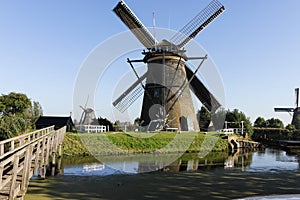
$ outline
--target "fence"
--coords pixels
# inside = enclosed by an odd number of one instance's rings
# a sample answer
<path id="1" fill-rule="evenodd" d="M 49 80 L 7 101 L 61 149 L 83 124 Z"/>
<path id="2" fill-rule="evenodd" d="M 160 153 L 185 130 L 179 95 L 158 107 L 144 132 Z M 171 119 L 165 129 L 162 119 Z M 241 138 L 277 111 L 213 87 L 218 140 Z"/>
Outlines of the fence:
<path id="1" fill-rule="evenodd" d="M 100 125 L 77 125 L 76 128 L 78 132 L 82 132 L 93 133 L 105 132 L 107 131 L 106 126 Z"/>

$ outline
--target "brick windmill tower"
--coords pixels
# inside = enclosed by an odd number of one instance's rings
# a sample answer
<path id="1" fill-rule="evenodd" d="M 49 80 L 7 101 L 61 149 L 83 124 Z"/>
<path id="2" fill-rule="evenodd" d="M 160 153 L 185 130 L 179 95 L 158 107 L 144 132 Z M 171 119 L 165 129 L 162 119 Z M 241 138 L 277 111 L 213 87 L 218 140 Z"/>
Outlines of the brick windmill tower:
<path id="1" fill-rule="evenodd" d="M 127 60 L 138 79 L 130 87 L 113 102 L 113 105 L 123 113 L 137 99 L 143 94 L 143 103 L 141 113 L 141 121 L 145 131 L 153 131 L 162 130 L 168 128 L 175 128 L 184 131 L 198 131 L 199 129 L 195 111 L 192 100 L 191 91 L 210 112 L 215 112 L 221 105 L 213 95 L 197 77 L 196 74 L 203 63 L 207 59 L 206 55 L 195 58 L 189 58 L 184 47 L 201 31 L 220 14 L 225 10 L 224 6 L 216 0 L 213 0 L 208 6 L 197 15 L 176 34 L 169 40 L 163 40 L 159 42 L 156 39 L 129 8 L 124 1 L 120 1 L 113 10 L 121 20 L 132 32 L 141 43 L 146 47 L 142 53 L 144 57 L 140 60 Z M 147 64 L 147 72 L 140 77 L 132 64 L 137 62 L 142 62 Z M 192 59 L 200 59 L 200 65 L 193 71 L 186 62 Z"/>

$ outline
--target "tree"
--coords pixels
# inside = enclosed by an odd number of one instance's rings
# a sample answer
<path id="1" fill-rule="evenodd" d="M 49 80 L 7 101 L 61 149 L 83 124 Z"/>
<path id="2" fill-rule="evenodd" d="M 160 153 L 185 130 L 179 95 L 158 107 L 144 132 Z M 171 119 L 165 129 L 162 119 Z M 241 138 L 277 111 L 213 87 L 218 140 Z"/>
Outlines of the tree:
<path id="1" fill-rule="evenodd" d="M 226 114 L 226 116 L 225 120 L 228 122 L 240 122 L 241 120 L 241 119 L 238 109 L 234 109 L 233 111 L 228 110 Z M 232 127 L 236 128 L 239 127 L 238 123 L 234 124 L 232 124 Z"/>
<path id="2" fill-rule="evenodd" d="M 243 120 L 243 122 L 244 128 L 246 132 L 250 137 L 253 132 L 253 129 L 252 125 L 250 121 L 250 118 L 246 117 L 246 115 L 242 112 L 237 109 L 235 109 L 232 111 L 228 110 L 226 114 L 226 116 L 225 121 L 230 122 L 234 122 L 230 124 L 231 129 L 232 128 L 241 128 L 241 124 Z"/>
<path id="3" fill-rule="evenodd" d="M 32 112 L 33 112 L 33 116 L 37 119 L 41 116 L 43 115 L 43 111 L 42 107 L 39 102 L 34 101 L 33 103 L 33 107 Z"/>
<path id="4" fill-rule="evenodd" d="M 286 129 L 292 131 L 296 129 L 294 125 L 292 124 L 288 124 L 286 127 Z"/>
<path id="5" fill-rule="evenodd" d="M 122 125 L 120 121 L 118 120 L 116 121 L 115 122 L 113 126 L 115 131 L 122 131 Z"/>
<path id="6" fill-rule="evenodd" d="M 3 110 L 4 115 L 11 116 L 16 116 L 14 115 L 22 116 L 24 113 L 24 111 L 32 106 L 30 100 L 25 94 L 12 92 L 7 95 L 2 95 L 1 99 L 0 97 L 1 104 L 0 102 L 1 107 Z M 6 106 L 3 106 L 4 105 Z"/>
<path id="7" fill-rule="evenodd" d="M 0 118 L 0 140 L 2 140 L 17 136 L 18 135 L 25 133 L 28 128 L 30 128 L 30 121 L 25 119 L 21 117 L 15 116 L 4 116 Z"/>
<path id="8" fill-rule="evenodd" d="M 260 127 L 258 128 L 266 127 L 266 122 L 264 118 L 263 117 L 259 117 L 255 120 L 254 125 L 254 127 Z"/>
<path id="9" fill-rule="evenodd" d="M 35 126 L 35 124 L 39 117 L 43 115 L 43 111 L 41 105 L 40 106 L 39 102 L 33 101 L 32 106 L 26 110 L 24 112 L 23 117 L 26 119 L 30 120 L 32 128 L 36 127 Z"/>
<path id="10" fill-rule="evenodd" d="M 275 118 L 271 118 L 271 119 L 266 120 L 266 127 L 271 128 L 282 128 L 283 130 L 284 126 L 283 122 L 279 119 Z"/>
<path id="11" fill-rule="evenodd" d="M 8 94 L 0 96 L 0 139 L 7 139 L 21 134 L 35 127 L 35 123 L 38 118 L 43 112 L 41 106 L 38 102 L 32 102 L 25 94 L 12 92 Z"/>
<path id="12" fill-rule="evenodd" d="M 198 121 L 200 129 L 200 130 L 207 131 L 211 120 L 211 115 L 203 105 L 199 111 L 198 109 L 197 116 Z"/>
<path id="13" fill-rule="evenodd" d="M 224 128 L 224 122 L 226 118 L 227 111 L 223 108 L 218 109 L 215 113 L 211 113 L 211 120 L 213 125 L 213 129 L 215 130 L 219 130 Z"/>
<path id="14" fill-rule="evenodd" d="M 4 111 L 6 107 L 4 103 L 3 102 L 3 98 L 4 97 L 0 96 L 0 117 Z"/>

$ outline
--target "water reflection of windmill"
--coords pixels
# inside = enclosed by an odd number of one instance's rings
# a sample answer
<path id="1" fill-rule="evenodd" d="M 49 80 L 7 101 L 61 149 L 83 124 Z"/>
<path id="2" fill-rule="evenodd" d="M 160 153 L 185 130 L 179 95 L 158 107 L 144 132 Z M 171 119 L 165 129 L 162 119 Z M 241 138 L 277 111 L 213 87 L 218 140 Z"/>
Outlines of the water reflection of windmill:
<path id="1" fill-rule="evenodd" d="M 87 105 L 88 101 L 88 97 L 86 103 L 84 107 L 80 105 L 80 107 L 83 111 L 79 122 L 80 125 L 91 125 L 94 120 L 95 119 L 96 119 L 94 110 L 92 108 L 88 108 Z"/>
<path id="2" fill-rule="evenodd" d="M 207 56 L 193 58 L 189 58 L 185 53 L 184 47 L 188 43 L 201 31 L 220 14 L 224 11 L 225 7 L 216 0 L 213 0 L 210 4 L 195 17 L 178 33 L 173 36 L 170 41 L 164 40 L 158 43 L 156 39 L 123 1 L 120 1 L 113 10 L 122 21 L 133 33 L 137 38 L 147 49 L 143 52 L 144 58 L 141 60 L 133 60 L 127 59 L 138 80 L 130 86 L 122 95 L 113 102 L 113 105 L 122 112 L 126 110 L 144 93 L 141 115 L 142 126 L 147 127 L 147 130 L 156 130 L 163 129 L 168 127 L 175 128 L 185 131 L 190 130 L 199 130 L 198 124 L 190 92 L 190 89 L 206 108 L 211 112 L 215 112 L 221 105 L 197 77 L 196 74 L 203 63 L 207 58 Z M 132 64 L 136 62 L 143 62 L 147 64 L 148 69 L 145 75 L 139 76 Z M 199 58 L 200 62 L 198 67 L 193 71 L 186 61 Z"/>
<path id="3" fill-rule="evenodd" d="M 299 88 L 296 88 L 295 91 L 296 103 L 295 101 L 296 107 L 297 108 L 274 108 L 275 112 L 287 112 L 291 115 L 293 116 L 291 124 L 295 125 L 295 127 L 297 123 L 296 121 L 300 120 L 299 117 L 300 119 L 300 115 L 299 98 Z"/>

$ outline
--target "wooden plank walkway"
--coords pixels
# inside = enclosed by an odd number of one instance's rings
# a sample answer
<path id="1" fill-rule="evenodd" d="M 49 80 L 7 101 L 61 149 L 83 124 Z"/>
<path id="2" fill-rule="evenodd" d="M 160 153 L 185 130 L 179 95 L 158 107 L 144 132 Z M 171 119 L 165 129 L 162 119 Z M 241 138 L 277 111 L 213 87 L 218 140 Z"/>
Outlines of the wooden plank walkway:
<path id="1" fill-rule="evenodd" d="M 52 156 L 52 164 L 55 164 L 56 156 L 56 152 L 61 157 L 61 146 L 66 130 L 66 126 L 58 130 L 54 130 L 54 126 L 46 128 L 5 140 L 0 142 L 0 199 L 23 199 L 27 190 L 30 178 L 38 171 L 38 175 L 44 178 L 46 174 L 46 167 L 49 163 L 49 157 Z"/>

